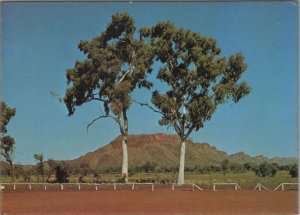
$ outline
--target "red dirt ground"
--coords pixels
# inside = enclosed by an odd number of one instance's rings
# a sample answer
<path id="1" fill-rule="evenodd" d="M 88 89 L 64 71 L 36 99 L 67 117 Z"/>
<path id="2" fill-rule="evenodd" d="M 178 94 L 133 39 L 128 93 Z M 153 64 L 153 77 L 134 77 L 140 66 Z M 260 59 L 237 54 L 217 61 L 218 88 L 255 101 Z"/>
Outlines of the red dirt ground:
<path id="1" fill-rule="evenodd" d="M 298 191 L 230 191 L 226 190 L 212 191 L 174 191 L 163 189 L 158 189 L 153 192 L 147 190 L 133 191 L 126 190 L 118 191 L 35 191 L 24 191 L 6 192 L 2 193 L 2 203 L 0 210 L 0 215 L 21 214 L 118 214 L 214 214 L 298 214 Z"/>

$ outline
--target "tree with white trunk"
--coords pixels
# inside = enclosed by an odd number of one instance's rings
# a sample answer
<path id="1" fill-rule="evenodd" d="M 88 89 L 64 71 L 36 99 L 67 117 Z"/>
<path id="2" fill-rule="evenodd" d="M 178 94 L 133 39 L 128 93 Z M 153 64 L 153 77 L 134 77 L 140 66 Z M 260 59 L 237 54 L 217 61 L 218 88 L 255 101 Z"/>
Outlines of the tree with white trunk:
<path id="1" fill-rule="evenodd" d="M 204 126 L 204 123 L 210 119 L 218 106 L 231 100 L 236 103 L 242 98 L 250 93 L 250 88 L 245 81 L 239 81 L 247 66 L 244 62 L 244 58 L 241 52 L 228 58 L 220 56 L 221 49 L 217 47 L 216 40 L 202 36 L 201 34 L 185 29 L 177 28 L 170 22 L 160 22 L 151 28 L 142 28 L 140 32 L 143 40 L 152 47 L 154 59 L 160 66 L 157 72 L 157 78 L 164 83 L 165 88 L 161 87 L 152 93 L 152 102 L 156 108 L 153 107 L 147 103 L 139 103 L 147 106 L 154 111 L 161 114 L 160 125 L 173 127 L 180 138 L 180 155 L 178 183 L 180 185 L 184 184 L 184 170 L 186 142 L 192 131 L 197 131 Z M 164 93 L 161 89 L 167 88 Z"/>
<path id="2" fill-rule="evenodd" d="M 128 183 L 128 154 L 127 150 L 128 128 L 128 119 L 127 114 L 132 102 L 132 92 L 137 88 L 151 88 L 151 83 L 146 80 L 147 73 L 151 71 L 152 59 L 152 53 L 149 46 L 145 45 L 143 41 L 134 37 L 135 29 L 136 31 L 134 20 L 126 13 L 117 13 L 112 16 L 112 21 L 108 25 L 105 31 L 90 41 L 80 41 L 78 48 L 85 54 L 86 59 L 82 61 L 77 61 L 74 68 L 68 69 L 66 74 L 68 87 L 63 100 L 67 107 L 70 116 L 74 114 L 76 107 L 89 102 L 99 102 L 99 108 L 101 115 L 94 119 L 88 124 L 87 128 L 99 119 L 110 118 L 116 122 L 122 136 L 122 149 L 123 153 L 122 172 L 122 176 Z"/>

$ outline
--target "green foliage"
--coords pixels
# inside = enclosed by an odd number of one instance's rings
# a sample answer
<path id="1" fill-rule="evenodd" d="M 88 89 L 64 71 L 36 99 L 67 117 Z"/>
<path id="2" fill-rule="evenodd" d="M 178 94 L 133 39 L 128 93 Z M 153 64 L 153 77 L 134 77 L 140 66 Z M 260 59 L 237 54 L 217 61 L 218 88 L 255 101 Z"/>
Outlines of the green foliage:
<path id="1" fill-rule="evenodd" d="M 142 28 L 140 32 L 143 39 L 151 44 L 156 61 L 160 62 L 161 66 L 157 74 L 157 78 L 169 86 L 169 90 L 164 93 L 155 90 L 152 96 L 152 103 L 158 108 L 162 115 L 159 124 L 172 126 L 181 138 L 185 141 L 193 130 L 198 130 L 204 126 L 204 122 L 210 119 L 219 104 L 222 104 L 231 100 L 236 103 L 243 97 L 250 93 L 250 87 L 244 82 L 238 82 L 247 67 L 245 63 L 242 53 L 231 55 L 228 59 L 219 56 L 221 49 L 217 47 L 216 40 L 202 36 L 198 33 L 188 30 L 180 28 L 176 28 L 171 22 L 160 22 L 151 28 Z"/>
<path id="2" fill-rule="evenodd" d="M 154 172 L 157 166 L 157 163 L 152 161 L 152 162 L 147 161 L 147 162 L 143 164 L 143 165 L 138 168 L 140 171 L 148 173 L 150 172 Z"/>
<path id="3" fill-rule="evenodd" d="M 50 183 L 50 179 L 53 173 L 54 174 L 56 172 L 56 168 L 58 164 L 52 159 L 48 159 L 47 164 L 48 165 L 47 176 L 46 182 L 49 183 Z"/>
<path id="4" fill-rule="evenodd" d="M 16 110 L 13 108 L 8 107 L 5 102 L 0 102 L 0 135 L 1 133 L 0 141 L 1 155 L 11 166 L 12 164 L 13 154 L 14 150 L 15 140 L 11 136 L 7 135 L 7 129 L 6 127 L 11 119 L 11 118 L 15 116 Z"/>
<path id="5" fill-rule="evenodd" d="M 229 168 L 229 161 L 230 160 L 226 159 L 222 161 L 221 164 L 221 169 L 224 175 L 226 174 L 226 172 Z"/>
<path id="6" fill-rule="evenodd" d="M 292 175 L 290 176 L 294 178 L 298 177 L 298 165 L 295 164 L 291 166 L 289 172 L 289 174 Z"/>
<path id="7" fill-rule="evenodd" d="M 253 169 L 253 165 L 247 162 L 248 163 L 244 163 L 243 166 L 244 171 L 249 171 Z"/>
<path id="8" fill-rule="evenodd" d="M 68 174 L 67 168 L 60 165 L 57 165 L 55 169 L 56 171 L 55 178 L 56 176 L 56 182 L 59 183 L 67 183 L 69 182 L 68 178 L 69 176 L 69 172 Z"/>
<path id="9" fill-rule="evenodd" d="M 258 168 L 254 170 L 256 175 L 263 177 L 270 176 L 268 177 L 272 177 L 275 176 L 276 172 L 277 172 L 278 168 L 277 164 L 272 164 L 265 162 L 261 164 L 260 164 Z"/>
<path id="10" fill-rule="evenodd" d="M 75 112 L 76 107 L 80 106 L 85 103 L 96 101 L 102 102 L 104 111 L 101 118 L 108 117 L 113 118 L 119 125 L 122 134 L 127 132 L 127 125 L 121 125 L 121 115 L 125 121 L 126 113 L 131 104 L 131 93 L 137 87 L 142 87 L 151 88 L 151 83 L 146 80 L 146 73 L 151 71 L 152 54 L 149 47 L 144 44 L 141 40 L 134 38 L 135 28 L 134 20 L 127 13 L 117 13 L 112 16 L 112 21 L 108 25 L 105 31 L 100 35 L 94 38 L 90 41 L 81 41 L 77 47 L 86 55 L 87 59 L 82 61 L 77 61 L 74 68 L 68 69 L 66 74 L 68 86 L 64 100 L 69 112 L 69 116 Z"/>
<path id="11" fill-rule="evenodd" d="M 86 161 L 84 161 L 80 163 L 80 168 L 79 173 L 83 176 L 85 176 L 91 173 L 92 171 L 88 162 Z"/>
<path id="12" fill-rule="evenodd" d="M 11 118 L 15 116 L 16 110 L 15 108 L 10 108 L 6 103 L 2 102 L 0 102 L 0 122 L 1 122 L 0 126 L 0 130 L 1 136 L 2 136 L 7 133 L 7 129 L 6 127 L 11 119 Z"/>
<path id="13" fill-rule="evenodd" d="M 11 170 L 11 174 L 13 182 L 14 180 L 14 176 L 13 157 L 15 141 L 14 138 L 9 135 L 7 135 L 7 129 L 6 127 L 13 116 L 14 118 L 16 111 L 16 109 L 8 107 L 5 102 L 0 102 L 0 136 L 0 150 L 1 150 L 0 154 L 3 159 L 9 163 Z"/>
<path id="14" fill-rule="evenodd" d="M 37 162 L 36 167 L 36 172 L 42 176 L 42 180 L 44 183 L 44 163 L 43 154 L 34 154 L 34 158 Z"/>

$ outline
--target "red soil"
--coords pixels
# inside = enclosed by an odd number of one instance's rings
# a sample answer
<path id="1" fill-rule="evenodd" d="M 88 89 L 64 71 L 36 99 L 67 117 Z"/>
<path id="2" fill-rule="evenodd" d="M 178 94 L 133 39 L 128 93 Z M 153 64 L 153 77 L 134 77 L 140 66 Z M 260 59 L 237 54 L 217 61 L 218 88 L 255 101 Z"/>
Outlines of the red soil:
<path id="1" fill-rule="evenodd" d="M 172 191 L 168 189 L 157 189 L 153 192 L 146 190 L 141 190 L 131 191 L 127 190 L 113 191 L 66 191 L 24 191 L 6 192 L 2 193 L 2 203 L 0 210 L 0 215 L 21 214 L 111 214 L 133 213 L 154 214 L 230 214 L 298 214 L 298 191 L 236 191 L 194 191 Z"/>

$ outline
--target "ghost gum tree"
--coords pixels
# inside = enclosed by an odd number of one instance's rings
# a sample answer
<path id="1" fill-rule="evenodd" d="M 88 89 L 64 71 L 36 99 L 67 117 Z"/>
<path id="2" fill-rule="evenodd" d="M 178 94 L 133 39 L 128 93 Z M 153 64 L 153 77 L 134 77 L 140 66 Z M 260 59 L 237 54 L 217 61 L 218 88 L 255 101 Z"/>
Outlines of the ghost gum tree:
<path id="1" fill-rule="evenodd" d="M 196 32 L 180 28 L 176 28 L 171 22 L 160 22 L 151 28 L 142 28 L 140 32 L 143 40 L 147 43 L 151 45 L 155 56 L 155 61 L 161 65 L 157 72 L 157 78 L 169 87 L 166 92 L 154 91 L 152 95 L 152 102 L 157 109 L 152 107 L 146 103 L 139 103 L 149 107 L 156 112 L 161 113 L 161 118 L 158 123 L 163 126 L 172 126 L 180 138 L 180 146 L 181 144 L 178 184 L 184 184 L 184 168 L 186 141 L 192 131 L 197 131 L 204 126 L 204 123 L 210 119 L 218 106 L 231 100 L 236 103 L 242 98 L 250 93 L 250 88 L 246 82 L 239 81 L 247 66 L 244 62 L 244 58 L 242 53 L 231 55 L 228 59 L 219 56 L 222 49 L 217 47 L 216 40 L 205 37 Z"/>
<path id="2" fill-rule="evenodd" d="M 15 174 L 13 162 L 13 157 L 15 141 L 14 138 L 7 134 L 7 127 L 6 127 L 11 119 L 11 118 L 15 116 L 16 110 L 15 108 L 10 108 L 6 103 L 2 102 L 0 102 L 0 135 L 1 133 L 0 142 L 1 156 L 3 157 L 5 161 L 9 163 L 10 167 L 10 171 L 13 183 L 14 181 L 14 176 Z"/>
<path id="3" fill-rule="evenodd" d="M 137 88 L 144 87 L 150 89 L 151 83 L 146 80 L 147 73 L 151 71 L 152 59 L 152 53 L 149 47 L 140 40 L 134 37 L 135 29 L 135 23 L 132 17 L 125 13 L 116 14 L 112 15 L 112 21 L 108 25 L 105 31 L 90 41 L 80 41 L 78 48 L 86 55 L 86 59 L 82 61 L 77 61 L 74 68 L 68 69 L 66 74 L 68 87 L 63 100 L 68 109 L 69 116 L 73 115 L 77 107 L 89 102 L 99 102 L 99 109 L 102 114 L 89 123 L 87 128 L 99 119 L 110 118 L 116 122 L 122 136 L 122 148 L 123 154 L 122 175 L 127 183 L 128 179 L 128 154 L 127 150 L 128 120 L 127 113 L 131 105 L 132 101 L 131 93 Z"/>

